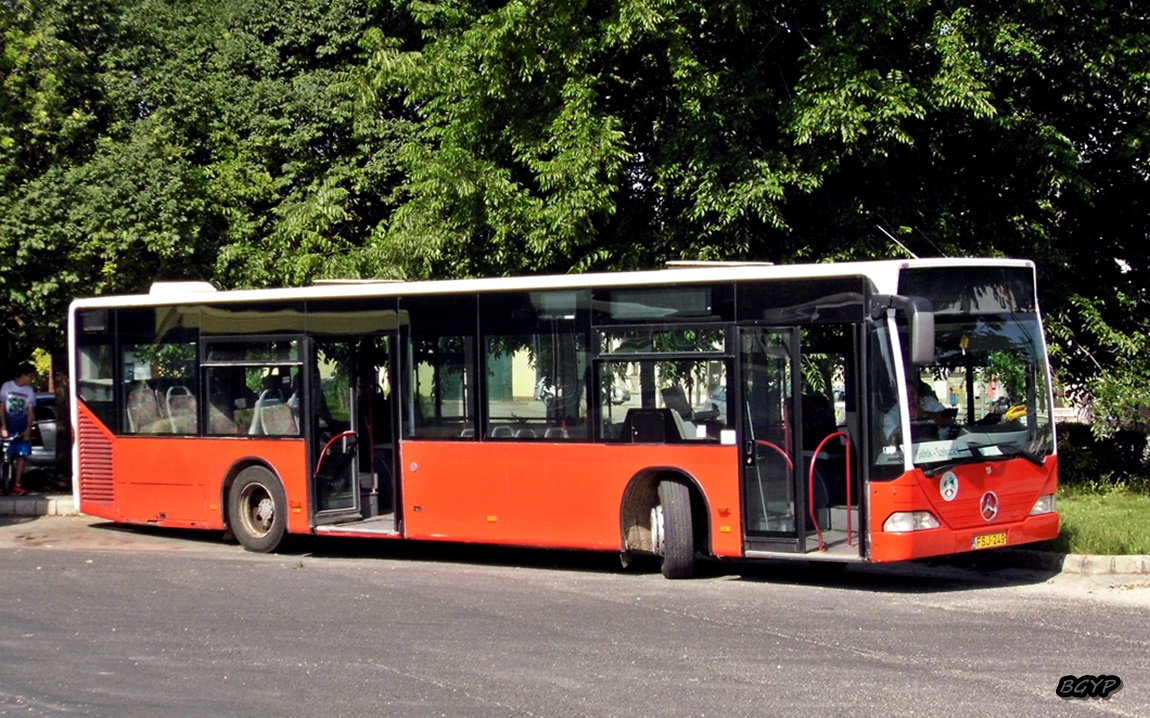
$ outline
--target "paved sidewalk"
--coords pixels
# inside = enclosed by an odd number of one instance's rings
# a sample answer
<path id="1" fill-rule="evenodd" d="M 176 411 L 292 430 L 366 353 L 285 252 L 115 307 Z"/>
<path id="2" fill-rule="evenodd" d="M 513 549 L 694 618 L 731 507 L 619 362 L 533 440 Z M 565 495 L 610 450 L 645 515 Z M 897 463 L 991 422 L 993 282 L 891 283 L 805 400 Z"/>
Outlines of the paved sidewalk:
<path id="1" fill-rule="evenodd" d="M 1002 565 L 1065 574 L 1094 575 L 1150 575 L 1150 556 L 1142 555 L 1109 556 L 1103 555 L 1068 555 L 1025 549 L 1004 548 L 996 550 L 996 555 Z M 71 494 L 46 494 L 31 493 L 20 496 L 0 496 L 0 516 L 70 516 L 79 514 Z"/>

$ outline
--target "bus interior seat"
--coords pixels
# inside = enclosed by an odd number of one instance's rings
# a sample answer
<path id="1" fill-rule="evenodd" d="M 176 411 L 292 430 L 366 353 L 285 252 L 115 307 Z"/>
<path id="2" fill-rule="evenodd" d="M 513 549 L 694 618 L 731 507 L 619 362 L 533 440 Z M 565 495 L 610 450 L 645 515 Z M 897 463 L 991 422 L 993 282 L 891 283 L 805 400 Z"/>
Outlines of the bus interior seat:
<path id="1" fill-rule="evenodd" d="M 141 381 L 129 392 L 126 410 L 130 433 L 154 433 L 156 424 L 162 422 L 163 418 L 155 391 L 149 387 L 146 382 Z"/>
<path id="2" fill-rule="evenodd" d="M 667 387 L 662 390 L 663 403 L 666 407 L 676 412 L 683 420 L 688 421 L 693 418 L 693 412 L 682 387 L 676 385 Z"/>
<path id="3" fill-rule="evenodd" d="M 195 397 L 187 386 L 175 385 L 168 388 L 165 395 L 165 402 L 168 409 L 168 417 L 174 434 L 179 434 L 195 433 L 197 429 L 197 403 Z"/>
<path id="4" fill-rule="evenodd" d="M 697 438 L 697 426 L 692 422 L 686 421 L 679 412 L 672 408 L 670 410 L 679 438 L 683 440 L 689 440 Z"/>
<path id="5" fill-rule="evenodd" d="M 536 438 L 536 433 L 531 429 L 520 429 L 514 432 L 515 438 Z"/>
<path id="6" fill-rule="evenodd" d="M 208 411 L 208 423 L 210 433 L 214 435 L 233 435 L 239 433 L 239 428 L 235 421 L 229 417 L 219 408 L 216 405 L 209 402 Z"/>
<path id="7" fill-rule="evenodd" d="M 493 438 L 509 438 L 513 437 L 513 433 L 510 427 L 501 425 L 502 426 L 497 426 L 492 429 L 490 435 Z"/>
<path id="8" fill-rule="evenodd" d="M 298 434 L 298 429 L 292 409 L 282 399 L 282 395 L 277 388 L 270 388 L 264 390 L 256 401 L 250 430 L 249 434 L 278 435 L 293 435 Z"/>
<path id="9" fill-rule="evenodd" d="M 555 439 L 559 438 L 564 439 L 570 438 L 567 429 L 562 427 L 548 427 L 545 431 L 544 438 L 551 439 Z"/>
<path id="10" fill-rule="evenodd" d="M 475 429 L 470 427 L 469 428 L 465 428 L 461 431 L 460 436 L 462 438 L 471 438 L 475 436 Z"/>
<path id="11" fill-rule="evenodd" d="M 629 443 L 659 443 L 678 442 L 681 436 L 681 432 L 670 409 L 640 408 L 632 408 L 627 411 L 618 439 Z"/>

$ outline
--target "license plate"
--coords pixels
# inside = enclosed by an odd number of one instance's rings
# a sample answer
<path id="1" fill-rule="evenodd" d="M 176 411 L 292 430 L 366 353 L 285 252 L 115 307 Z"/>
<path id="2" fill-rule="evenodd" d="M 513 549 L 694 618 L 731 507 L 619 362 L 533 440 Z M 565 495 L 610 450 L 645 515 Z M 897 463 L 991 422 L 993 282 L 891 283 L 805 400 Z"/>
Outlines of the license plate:
<path id="1" fill-rule="evenodd" d="M 972 548 L 976 550 L 1003 546 L 1007 545 L 1007 532 L 996 533 L 981 535 L 973 537 Z"/>

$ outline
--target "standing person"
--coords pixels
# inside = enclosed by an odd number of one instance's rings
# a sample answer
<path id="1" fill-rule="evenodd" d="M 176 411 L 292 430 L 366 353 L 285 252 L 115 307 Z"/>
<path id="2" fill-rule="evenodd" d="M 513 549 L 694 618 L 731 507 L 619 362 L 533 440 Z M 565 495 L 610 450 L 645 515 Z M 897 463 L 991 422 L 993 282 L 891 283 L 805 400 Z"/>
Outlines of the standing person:
<path id="1" fill-rule="evenodd" d="M 17 366 L 15 379 L 0 386 L 0 401 L 3 405 L 3 411 L 0 411 L 0 438 L 12 438 L 7 452 L 12 456 L 14 473 L 14 486 L 12 492 L 17 495 L 25 493 L 20 486 L 26 458 L 30 453 L 31 445 L 30 440 L 33 423 L 33 409 L 35 405 L 35 391 L 31 385 L 36 373 L 32 365 L 26 362 Z"/>

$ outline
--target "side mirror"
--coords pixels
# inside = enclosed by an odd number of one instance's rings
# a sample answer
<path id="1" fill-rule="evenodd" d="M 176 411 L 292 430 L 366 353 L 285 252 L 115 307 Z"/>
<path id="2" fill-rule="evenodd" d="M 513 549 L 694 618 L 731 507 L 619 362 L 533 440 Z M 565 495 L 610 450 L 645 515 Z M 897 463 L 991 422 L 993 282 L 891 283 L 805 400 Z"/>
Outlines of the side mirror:
<path id="1" fill-rule="evenodd" d="M 906 314 L 909 331 L 909 337 L 907 350 L 910 362 L 916 365 L 924 365 L 933 363 L 935 359 L 935 335 L 933 306 L 930 301 L 922 297 L 909 297 L 897 295 L 877 295 L 871 309 L 872 316 L 877 318 L 891 308 Z"/>
<path id="2" fill-rule="evenodd" d="M 917 365 L 932 364 L 935 359 L 935 333 L 933 307 L 929 301 L 920 297 L 909 298 L 905 310 L 907 315 L 909 330 L 909 345 L 908 350 L 910 362 Z"/>

